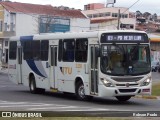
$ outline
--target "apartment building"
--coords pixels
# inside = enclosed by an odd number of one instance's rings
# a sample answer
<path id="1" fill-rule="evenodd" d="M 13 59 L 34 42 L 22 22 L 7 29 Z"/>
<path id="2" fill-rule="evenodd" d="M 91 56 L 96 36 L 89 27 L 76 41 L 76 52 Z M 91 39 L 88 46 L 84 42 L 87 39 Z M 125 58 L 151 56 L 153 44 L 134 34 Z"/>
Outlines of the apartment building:
<path id="1" fill-rule="evenodd" d="M 91 19 L 91 27 L 92 25 L 93 21 L 97 20 L 105 22 L 109 22 L 110 23 L 109 19 L 110 20 L 113 21 L 113 19 L 117 21 L 117 22 L 114 22 L 116 23 L 112 25 L 112 28 L 110 25 L 109 30 L 110 28 L 112 29 L 116 29 L 118 28 L 114 26 L 118 26 L 118 21 L 118 17 L 120 17 L 120 21 L 119 28 L 124 29 L 135 29 L 136 19 L 135 17 L 131 15 L 131 12 L 127 9 L 129 8 L 121 7 L 105 7 L 105 6 L 101 4 L 99 6 L 99 3 L 93 3 L 91 4 L 85 5 L 84 7 L 84 11 L 82 11 L 87 17 Z M 103 23 L 97 23 L 97 26 L 101 26 L 103 25 L 99 25 Z M 107 30 L 108 27 L 103 26 L 103 28 L 106 28 Z M 109 24 L 107 23 L 106 23 L 107 25 Z M 93 26 L 95 26 L 94 24 Z M 92 7 L 93 6 L 95 7 Z M 94 23 L 95 25 L 95 22 Z"/>

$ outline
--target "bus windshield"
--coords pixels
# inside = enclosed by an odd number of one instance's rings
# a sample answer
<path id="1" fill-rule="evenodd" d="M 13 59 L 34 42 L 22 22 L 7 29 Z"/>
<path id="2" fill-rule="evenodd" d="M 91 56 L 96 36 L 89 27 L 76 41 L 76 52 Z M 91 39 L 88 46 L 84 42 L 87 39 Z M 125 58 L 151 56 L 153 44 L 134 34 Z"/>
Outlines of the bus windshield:
<path id="1" fill-rule="evenodd" d="M 149 45 L 145 44 L 112 44 L 108 45 L 102 45 L 101 48 L 101 71 L 106 74 L 113 75 L 117 75 L 121 76 L 128 75 L 139 75 L 149 73 L 151 69 L 150 60 L 150 54 Z"/>

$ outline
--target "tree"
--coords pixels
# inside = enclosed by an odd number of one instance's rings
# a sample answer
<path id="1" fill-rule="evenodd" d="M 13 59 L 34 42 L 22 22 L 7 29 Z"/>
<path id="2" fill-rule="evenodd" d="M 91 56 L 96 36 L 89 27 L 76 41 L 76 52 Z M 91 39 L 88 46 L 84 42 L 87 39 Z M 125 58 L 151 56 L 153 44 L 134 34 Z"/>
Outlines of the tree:
<path id="1" fill-rule="evenodd" d="M 151 15 L 152 14 L 148 12 L 144 12 L 146 13 L 143 13 L 143 17 L 147 19 L 149 19 L 149 18 Z"/>
<path id="2" fill-rule="evenodd" d="M 143 16 L 142 15 L 142 14 L 138 9 L 136 12 L 136 18 L 139 17 Z"/>
<path id="3" fill-rule="evenodd" d="M 153 15 L 153 19 L 154 21 L 157 20 L 157 14 L 155 12 Z"/>
<path id="4" fill-rule="evenodd" d="M 39 25 L 40 23 L 40 28 L 39 29 L 40 33 L 49 33 L 50 31 L 51 26 L 52 22 L 52 20 L 55 18 L 53 16 L 46 15 L 40 16 L 39 20 L 40 19 Z"/>

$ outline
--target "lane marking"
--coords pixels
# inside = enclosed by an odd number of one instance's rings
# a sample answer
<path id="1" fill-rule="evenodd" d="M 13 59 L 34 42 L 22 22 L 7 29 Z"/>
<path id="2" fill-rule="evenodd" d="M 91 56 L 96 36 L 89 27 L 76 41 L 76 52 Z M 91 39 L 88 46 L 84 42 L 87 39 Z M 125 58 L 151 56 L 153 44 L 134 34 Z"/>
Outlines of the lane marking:
<path id="1" fill-rule="evenodd" d="M 7 87 L 6 85 L 0 85 L 0 88 Z"/>
<path id="2" fill-rule="evenodd" d="M 29 106 L 27 107 L 34 106 L 50 106 L 48 104 L 44 104 L 36 105 L 32 104 L 34 105 L 17 105 L 19 106 L 15 105 L 5 106 L 0 106 L 0 108 L 4 107 L 2 108 L 13 107 L 17 107 L 15 108 L 20 107 L 25 107 Z"/>
<path id="3" fill-rule="evenodd" d="M 60 106 L 56 107 L 53 106 L 51 107 L 38 108 L 30 108 L 26 110 L 42 110 L 46 109 L 49 110 L 47 109 L 59 111 L 58 109 L 64 109 L 62 110 L 67 109 L 74 108 L 78 108 L 78 106 Z"/>
<path id="4" fill-rule="evenodd" d="M 64 105 L 60 104 L 40 103 L 24 102 L 20 102 L 6 101 L 0 100 L 0 108 L 5 108 L 3 109 L 8 108 L 8 109 L 11 108 L 9 109 L 18 108 L 24 110 L 32 110 L 30 111 L 34 110 L 32 111 L 36 110 L 34 111 L 38 110 L 42 110 L 46 111 L 44 110 L 60 111 L 110 111 L 110 110 L 114 111 L 115 110 L 113 109 L 108 109 L 97 107 L 99 108 L 92 107 L 80 106 Z M 115 111 L 122 111 L 122 108 L 121 110 L 117 110 L 117 108 Z M 126 111 L 128 111 L 127 109 Z"/>

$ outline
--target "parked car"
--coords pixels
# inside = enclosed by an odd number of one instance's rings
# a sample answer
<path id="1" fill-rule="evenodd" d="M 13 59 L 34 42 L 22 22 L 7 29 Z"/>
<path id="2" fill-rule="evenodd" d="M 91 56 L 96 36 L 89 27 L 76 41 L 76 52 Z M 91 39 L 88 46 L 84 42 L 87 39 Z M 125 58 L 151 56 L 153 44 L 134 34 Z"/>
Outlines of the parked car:
<path id="1" fill-rule="evenodd" d="M 151 64 L 152 72 L 157 72 L 157 70 L 160 71 L 160 62 L 158 61 L 152 61 Z"/>
<path id="2" fill-rule="evenodd" d="M 158 71 L 160 74 L 160 63 L 159 61 Z"/>

